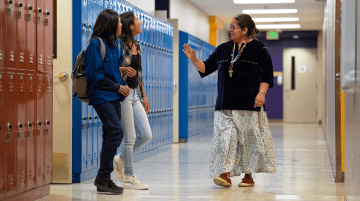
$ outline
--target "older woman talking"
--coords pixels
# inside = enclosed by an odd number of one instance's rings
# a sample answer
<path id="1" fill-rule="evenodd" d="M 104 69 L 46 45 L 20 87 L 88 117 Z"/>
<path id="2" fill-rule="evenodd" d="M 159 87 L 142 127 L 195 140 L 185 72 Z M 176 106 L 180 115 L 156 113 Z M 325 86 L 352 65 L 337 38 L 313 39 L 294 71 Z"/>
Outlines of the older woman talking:
<path id="1" fill-rule="evenodd" d="M 246 174 L 239 186 L 240 187 L 252 186 L 255 184 L 251 173 L 276 173 L 275 158 L 272 137 L 268 125 L 265 104 L 265 96 L 269 87 L 273 87 L 273 69 L 271 57 L 263 43 L 255 39 L 255 35 L 260 33 L 250 15 L 242 14 L 234 17 L 229 26 L 231 41 L 219 45 L 205 62 L 198 59 L 195 53 L 188 44 L 184 44 L 184 52 L 198 70 L 202 78 L 218 70 L 218 94 L 215 107 L 214 130 L 214 134 L 211 147 L 210 174 L 215 184 L 227 187 L 232 186 L 230 176 L 238 176 L 242 173 Z"/>

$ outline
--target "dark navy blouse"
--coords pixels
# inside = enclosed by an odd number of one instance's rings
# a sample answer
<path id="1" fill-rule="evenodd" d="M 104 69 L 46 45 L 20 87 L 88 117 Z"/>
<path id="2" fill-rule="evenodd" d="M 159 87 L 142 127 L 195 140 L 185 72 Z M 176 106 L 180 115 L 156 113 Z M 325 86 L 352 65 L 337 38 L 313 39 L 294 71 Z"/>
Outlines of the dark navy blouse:
<path id="1" fill-rule="evenodd" d="M 229 76 L 229 69 L 234 42 L 232 41 L 219 45 L 204 63 L 205 65 L 205 73 L 199 72 L 201 77 L 204 77 L 218 70 L 218 94 L 216 102 L 215 110 L 237 110 L 258 111 L 262 108 L 254 108 L 255 100 L 256 97 L 259 92 L 260 84 L 264 82 L 269 84 L 269 88 L 274 87 L 273 67 L 271 58 L 264 44 L 255 39 L 246 45 L 241 56 L 234 64 L 232 77 Z M 236 45 L 235 57 L 238 52 L 238 45 Z"/>

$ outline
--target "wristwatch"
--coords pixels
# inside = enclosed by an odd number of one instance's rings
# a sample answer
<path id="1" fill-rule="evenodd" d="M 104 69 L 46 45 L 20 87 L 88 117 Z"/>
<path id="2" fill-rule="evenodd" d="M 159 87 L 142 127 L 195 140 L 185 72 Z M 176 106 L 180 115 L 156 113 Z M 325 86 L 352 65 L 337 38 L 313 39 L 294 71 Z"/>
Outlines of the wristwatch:
<path id="1" fill-rule="evenodd" d="M 260 90 L 258 91 L 264 93 L 265 96 L 267 94 L 262 90 Z"/>

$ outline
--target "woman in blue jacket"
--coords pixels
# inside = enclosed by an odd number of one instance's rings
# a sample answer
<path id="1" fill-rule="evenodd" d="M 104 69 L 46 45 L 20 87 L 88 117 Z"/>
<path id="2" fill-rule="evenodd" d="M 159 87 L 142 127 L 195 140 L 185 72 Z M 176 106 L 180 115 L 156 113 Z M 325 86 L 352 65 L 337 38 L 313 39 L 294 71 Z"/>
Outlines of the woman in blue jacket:
<path id="1" fill-rule="evenodd" d="M 122 48 L 122 42 L 116 39 L 121 33 L 122 25 L 117 12 L 108 9 L 101 12 L 97 18 L 91 38 L 90 43 L 84 56 L 85 65 L 87 78 L 90 84 L 90 91 L 89 104 L 93 106 L 100 118 L 103 124 L 103 140 L 100 158 L 100 167 L 94 184 L 97 188 L 97 191 L 103 192 L 122 193 L 123 189 L 115 184 L 111 179 L 110 175 L 113 170 L 113 164 L 112 162 L 117 150 L 121 143 L 123 136 L 123 132 L 120 121 L 121 119 L 121 110 L 120 101 L 123 101 L 130 93 L 128 86 L 123 85 L 120 73 L 118 69 L 123 59 Z M 97 38 L 101 38 L 106 48 L 106 54 L 103 61 L 101 51 L 101 41 Z"/>

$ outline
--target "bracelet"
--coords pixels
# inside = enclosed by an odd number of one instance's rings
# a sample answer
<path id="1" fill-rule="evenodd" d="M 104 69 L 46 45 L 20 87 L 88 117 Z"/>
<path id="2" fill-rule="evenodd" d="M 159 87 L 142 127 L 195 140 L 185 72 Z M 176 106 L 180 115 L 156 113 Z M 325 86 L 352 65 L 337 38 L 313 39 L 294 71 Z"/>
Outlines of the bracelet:
<path id="1" fill-rule="evenodd" d="M 265 91 L 264 91 L 260 89 L 259 92 L 261 92 L 265 95 L 266 95 Z"/>

